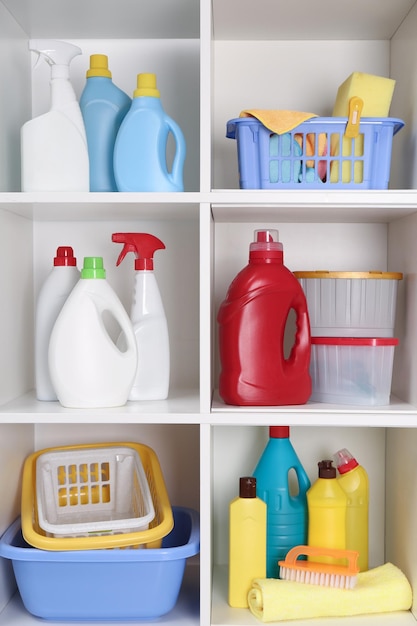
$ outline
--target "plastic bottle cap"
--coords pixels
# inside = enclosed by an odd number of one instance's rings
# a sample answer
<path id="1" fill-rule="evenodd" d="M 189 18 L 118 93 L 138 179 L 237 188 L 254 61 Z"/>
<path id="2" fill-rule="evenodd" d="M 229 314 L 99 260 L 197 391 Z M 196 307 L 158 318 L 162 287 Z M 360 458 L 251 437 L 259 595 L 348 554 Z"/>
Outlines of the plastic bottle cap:
<path id="1" fill-rule="evenodd" d="M 329 479 L 336 478 L 336 468 L 332 466 L 333 461 L 331 460 L 323 460 L 318 463 L 319 471 L 319 478 Z"/>
<path id="2" fill-rule="evenodd" d="M 239 487 L 239 498 L 256 498 L 256 477 L 241 477 Z"/>
<path id="3" fill-rule="evenodd" d="M 90 56 L 90 67 L 86 74 L 87 78 L 97 76 L 102 77 L 106 77 L 111 78 L 112 76 L 111 72 L 108 68 L 108 59 L 107 55 L 99 54 L 95 54 Z"/>
<path id="4" fill-rule="evenodd" d="M 342 449 L 333 454 L 334 461 L 338 470 L 340 474 L 344 474 L 352 470 L 359 465 L 357 461 L 351 454 L 347 449 Z"/>
<path id="5" fill-rule="evenodd" d="M 81 279 L 106 279 L 106 272 L 103 265 L 103 257 L 84 257 L 84 263 L 83 268 L 81 271 Z"/>
<path id="6" fill-rule="evenodd" d="M 137 75 L 137 88 L 134 92 L 133 97 L 135 98 L 141 96 L 149 96 L 158 98 L 160 97 L 160 93 L 156 86 L 156 75 L 152 73 L 142 73 Z"/>
<path id="7" fill-rule="evenodd" d="M 54 266 L 76 266 L 76 259 L 73 253 L 73 248 L 69 246 L 61 246 L 57 248 L 56 255 L 54 259 Z"/>
<path id="8" fill-rule="evenodd" d="M 290 434 L 290 431 L 289 426 L 270 426 L 269 430 L 269 434 L 270 438 L 289 438 Z"/>
<path id="9" fill-rule="evenodd" d="M 255 262 L 259 261 L 263 262 L 274 261 L 283 261 L 283 245 L 278 239 L 279 235 L 277 229 L 261 229 L 259 230 L 255 230 L 254 235 L 254 241 L 250 245 L 250 253 L 249 258 L 250 262 Z"/>

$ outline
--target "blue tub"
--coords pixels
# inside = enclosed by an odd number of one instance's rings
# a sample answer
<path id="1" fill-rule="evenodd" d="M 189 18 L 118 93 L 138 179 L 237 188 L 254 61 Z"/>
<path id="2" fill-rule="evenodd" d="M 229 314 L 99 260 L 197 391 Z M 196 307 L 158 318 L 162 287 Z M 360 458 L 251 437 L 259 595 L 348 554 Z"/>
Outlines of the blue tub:
<path id="1" fill-rule="evenodd" d="M 127 549 L 64 551 L 55 552 L 42 550 L 29 546 L 22 537 L 20 517 L 9 527 L 0 540 L 0 556 L 11 560 L 23 604 L 31 614 L 48 620 L 85 621 L 110 621 L 155 619 L 169 612 L 176 604 L 181 586 L 187 558 L 198 553 L 200 544 L 199 513 L 191 509 L 182 507 L 173 507 L 174 528 L 163 540 L 162 547 L 158 549 Z"/>

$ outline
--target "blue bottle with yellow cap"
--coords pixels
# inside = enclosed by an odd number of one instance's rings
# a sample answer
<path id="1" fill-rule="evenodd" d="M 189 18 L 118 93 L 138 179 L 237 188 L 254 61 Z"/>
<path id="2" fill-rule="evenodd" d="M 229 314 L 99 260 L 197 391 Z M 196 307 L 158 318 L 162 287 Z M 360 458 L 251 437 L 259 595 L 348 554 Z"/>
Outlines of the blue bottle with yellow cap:
<path id="1" fill-rule="evenodd" d="M 160 93 L 157 87 L 155 74 L 147 73 L 137 74 L 137 87 L 134 92 L 131 107 L 121 125 L 116 140 L 114 154 L 114 168 L 117 187 L 119 191 L 158 191 L 163 192 L 184 191 L 183 172 L 186 150 L 185 140 L 181 129 L 175 121 L 166 114 L 161 103 Z M 168 141 L 170 134 L 173 138 L 175 143 L 175 151 L 170 165 L 167 161 L 167 151 Z"/>
<path id="2" fill-rule="evenodd" d="M 131 98 L 112 82 L 112 74 L 108 67 L 108 56 L 101 54 L 92 54 L 90 58 L 90 67 L 86 74 L 87 78 L 85 86 L 80 99 L 80 105 L 87 137 L 90 175 L 90 191 L 117 191 L 113 168 L 113 156 L 115 140 L 121 124 L 131 105 Z"/>

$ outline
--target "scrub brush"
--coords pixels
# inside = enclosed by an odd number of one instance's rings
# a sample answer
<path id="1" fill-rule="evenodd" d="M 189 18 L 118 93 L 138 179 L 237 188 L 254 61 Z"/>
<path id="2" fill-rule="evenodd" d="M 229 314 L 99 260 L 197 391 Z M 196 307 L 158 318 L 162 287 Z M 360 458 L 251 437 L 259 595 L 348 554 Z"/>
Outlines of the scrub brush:
<path id="1" fill-rule="evenodd" d="M 304 545 L 300 545 L 293 548 L 288 552 L 284 561 L 279 561 L 280 571 L 280 578 L 286 580 L 303 583 L 345 589 L 353 589 L 356 583 L 359 568 L 357 565 L 357 561 L 359 554 L 357 551 L 317 547 Z M 342 559 L 348 562 L 346 565 L 335 564 L 327 562 L 320 562 L 312 560 L 296 560 L 303 555 L 324 559 Z"/>

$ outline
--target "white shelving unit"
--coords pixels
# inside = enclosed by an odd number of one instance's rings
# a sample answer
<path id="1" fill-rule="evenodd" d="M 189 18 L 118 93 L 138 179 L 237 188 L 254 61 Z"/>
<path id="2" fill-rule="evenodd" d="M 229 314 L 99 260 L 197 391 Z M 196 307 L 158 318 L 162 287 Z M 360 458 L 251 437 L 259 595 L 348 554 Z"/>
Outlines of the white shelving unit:
<path id="1" fill-rule="evenodd" d="M 417 448 L 417 303 L 415 242 L 417 235 L 417 116 L 417 0 L 314 0 L 257 0 L 182 0 L 90 1 L 78 5 L 68 0 L 0 0 L 0 57 L 3 63 L 0 90 L 0 281 L 2 304 L 0 311 L 0 534 L 19 513 L 22 463 L 34 449 L 77 442 L 139 440 L 152 446 L 160 458 L 172 503 L 201 509 L 201 554 L 189 564 L 178 606 L 161 623 L 196 626 L 244 626 L 258 623 L 249 611 L 232 609 L 227 604 L 228 501 L 236 495 L 239 476 L 251 472 L 266 442 L 268 424 L 290 424 L 292 441 L 312 481 L 316 476 L 317 461 L 341 447 L 348 447 L 369 471 L 371 490 L 370 523 L 370 566 L 390 561 L 402 569 L 417 591 L 417 542 L 413 530 L 417 522 L 417 483 L 414 460 Z M 216 313 L 231 280 L 245 264 L 254 228 L 267 225 L 279 229 L 287 266 L 293 269 L 378 269 L 404 272 L 398 295 L 396 336 L 401 340 L 395 356 L 392 404 L 371 409 L 313 404 L 303 406 L 250 409 L 226 407 L 217 394 L 218 367 Z M 36 401 L 33 389 L 33 323 L 36 298 L 58 245 L 72 245 L 78 258 L 92 254 L 104 257 L 108 279 L 129 308 L 134 270 L 128 263 L 115 267 L 119 247 L 111 243 L 112 231 L 148 230 L 164 240 L 167 249 L 155 259 L 157 276 L 167 312 L 172 348 L 172 376 L 169 400 L 155 403 L 131 403 L 119 409 L 80 411 Z M 49 79 L 47 65 L 32 70 L 28 38 L 61 38 L 78 44 L 84 52 L 72 62 L 71 78 L 78 95 L 83 87 L 90 53 L 107 53 L 115 84 L 132 93 L 139 71 L 156 72 L 165 110 L 182 126 L 187 144 L 184 194 L 20 193 L 19 129 L 26 120 L 48 109 Z M 338 85 L 354 70 L 389 76 L 397 80 L 391 114 L 404 120 L 407 126 L 394 138 L 390 189 L 382 191 L 243 191 L 238 189 L 236 144 L 225 138 L 226 122 L 248 108 L 300 109 L 330 115 Z M 38 622 L 22 607 L 9 562 L 0 562 L 0 626 L 31 626 Z M 329 626 L 405 626 L 417 623 L 417 609 L 405 613 L 328 620 Z"/>

